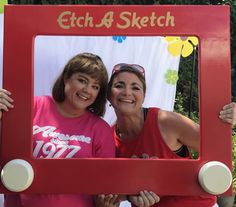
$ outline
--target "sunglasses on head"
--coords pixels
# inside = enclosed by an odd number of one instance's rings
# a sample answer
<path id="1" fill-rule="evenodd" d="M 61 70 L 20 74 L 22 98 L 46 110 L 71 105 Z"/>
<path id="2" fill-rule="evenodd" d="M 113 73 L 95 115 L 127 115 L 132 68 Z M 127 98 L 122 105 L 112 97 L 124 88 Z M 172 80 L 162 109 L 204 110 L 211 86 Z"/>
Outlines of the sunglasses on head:
<path id="1" fill-rule="evenodd" d="M 112 74 L 114 74 L 114 73 L 119 71 L 125 69 L 125 67 L 128 67 L 140 73 L 145 77 L 145 71 L 143 67 L 137 64 L 132 64 L 120 63 L 118 64 L 113 67 Z"/>

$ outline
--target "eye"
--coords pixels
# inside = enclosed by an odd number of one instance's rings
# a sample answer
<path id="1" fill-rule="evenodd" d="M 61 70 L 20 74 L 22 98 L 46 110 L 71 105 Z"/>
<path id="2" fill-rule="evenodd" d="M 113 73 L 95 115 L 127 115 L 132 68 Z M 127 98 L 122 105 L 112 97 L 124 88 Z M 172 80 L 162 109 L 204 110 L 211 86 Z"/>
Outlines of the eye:
<path id="1" fill-rule="evenodd" d="M 138 91 L 142 89 L 140 88 L 135 86 L 135 87 L 132 88 L 133 90 Z"/>
<path id="2" fill-rule="evenodd" d="M 124 88 L 124 84 L 120 83 L 117 83 L 116 85 L 115 83 L 113 87 L 116 88 Z"/>
<path id="3" fill-rule="evenodd" d="M 93 89 L 98 90 L 100 89 L 100 86 L 99 85 L 95 85 L 91 87 L 93 87 Z"/>
<path id="4" fill-rule="evenodd" d="M 83 84 L 87 84 L 87 80 L 82 78 L 78 78 L 77 80 L 81 83 Z"/>

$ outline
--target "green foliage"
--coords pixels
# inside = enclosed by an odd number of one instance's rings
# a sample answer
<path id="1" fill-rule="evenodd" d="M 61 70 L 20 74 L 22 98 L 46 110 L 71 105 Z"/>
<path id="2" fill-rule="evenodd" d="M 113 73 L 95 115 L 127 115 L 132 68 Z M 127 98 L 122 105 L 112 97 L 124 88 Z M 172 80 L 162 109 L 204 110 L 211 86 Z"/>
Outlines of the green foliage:
<path id="1" fill-rule="evenodd" d="M 197 48 L 196 50 L 196 55 L 193 53 L 189 56 L 185 58 L 181 58 L 180 64 L 179 67 L 179 78 L 177 86 L 177 93 L 176 97 L 175 110 L 178 111 L 180 106 L 176 105 L 177 101 L 181 99 L 181 103 L 183 108 L 183 113 L 191 118 L 196 117 L 198 117 L 198 70 L 197 72 L 198 65 L 198 61 Z M 193 62 L 195 57 L 195 61 L 196 65 L 194 66 Z M 191 94 L 191 89 L 192 91 L 192 97 L 190 96 Z M 191 87 L 191 83 L 192 85 L 193 83 L 192 88 Z M 192 83 L 192 79 L 193 77 L 193 81 Z M 178 97 L 181 96 L 183 97 Z M 195 114 L 194 116 L 192 115 Z"/>
<path id="2" fill-rule="evenodd" d="M 233 188 L 236 193 L 236 126 L 233 130 L 232 139 L 232 162 L 233 170 L 232 168 L 233 182 Z"/>
<path id="3" fill-rule="evenodd" d="M 236 103 L 236 26 L 235 28 L 236 22 L 236 0 L 233 0 L 231 4 L 231 16 L 230 14 L 231 22 L 230 24 L 231 28 L 231 57 L 232 75 L 232 91 L 233 99 Z"/>
<path id="4" fill-rule="evenodd" d="M 198 113 L 197 111 L 191 112 L 193 113 L 186 112 L 186 111 L 183 106 L 184 106 L 184 102 L 186 101 L 184 97 L 181 93 L 182 92 L 177 92 L 175 102 L 175 107 L 174 111 L 183 115 L 188 116 L 195 122 L 197 123 L 199 122 L 199 118 Z M 189 149 L 190 152 L 193 158 L 193 159 L 197 159 L 199 156 L 198 152 L 194 151 L 191 149 Z"/>

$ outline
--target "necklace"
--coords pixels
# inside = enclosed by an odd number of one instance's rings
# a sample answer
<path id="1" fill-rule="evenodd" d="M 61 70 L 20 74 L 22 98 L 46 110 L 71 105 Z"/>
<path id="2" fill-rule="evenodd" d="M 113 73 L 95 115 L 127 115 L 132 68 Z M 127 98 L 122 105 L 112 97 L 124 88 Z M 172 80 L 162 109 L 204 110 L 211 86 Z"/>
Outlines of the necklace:
<path id="1" fill-rule="evenodd" d="M 118 127 L 117 123 L 116 125 L 116 126 L 115 130 L 116 134 L 119 138 L 122 138 L 122 134 L 123 134 Z M 142 108 L 142 110 L 144 121 L 145 122 L 147 116 L 148 108 Z"/>

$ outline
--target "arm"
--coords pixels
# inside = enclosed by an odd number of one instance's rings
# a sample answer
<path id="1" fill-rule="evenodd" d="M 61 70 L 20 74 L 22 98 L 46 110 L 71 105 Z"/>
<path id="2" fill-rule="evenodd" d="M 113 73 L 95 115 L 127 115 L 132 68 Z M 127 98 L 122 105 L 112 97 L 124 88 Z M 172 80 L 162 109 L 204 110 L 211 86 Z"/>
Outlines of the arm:
<path id="1" fill-rule="evenodd" d="M 181 145 L 185 145 L 197 151 L 199 150 L 199 141 L 200 137 L 199 130 L 199 125 L 193 122 L 193 121 L 186 117 L 178 113 L 161 110 L 159 112 L 158 121 L 158 125 L 160 129 L 162 136 L 166 143 L 172 151 L 179 149 Z M 236 103 L 233 102 L 229 104 L 224 106 L 222 110 L 220 112 L 219 118 L 221 118 L 223 122 L 230 123 L 233 127 L 236 123 Z"/>
<path id="2" fill-rule="evenodd" d="M 182 145 L 185 145 L 197 151 L 199 150 L 199 140 L 200 136 L 199 131 L 199 125 L 195 123 L 190 119 L 178 113 L 161 110 L 159 110 L 158 119 L 158 125 L 162 136 L 164 140 L 169 147 L 172 151 L 179 149 Z"/>

